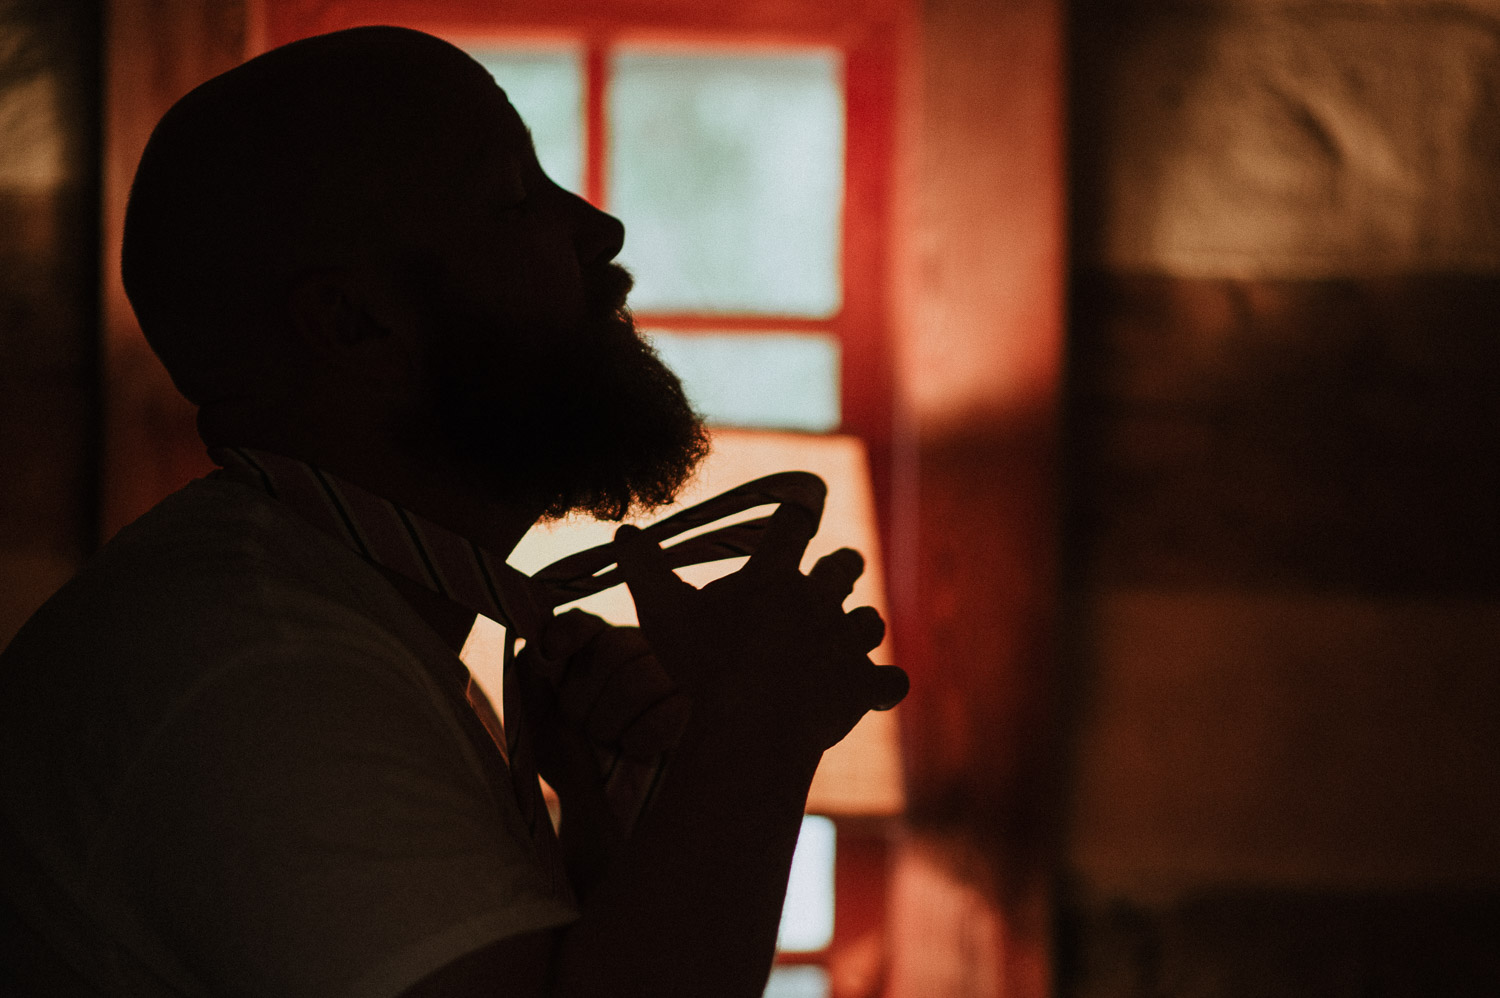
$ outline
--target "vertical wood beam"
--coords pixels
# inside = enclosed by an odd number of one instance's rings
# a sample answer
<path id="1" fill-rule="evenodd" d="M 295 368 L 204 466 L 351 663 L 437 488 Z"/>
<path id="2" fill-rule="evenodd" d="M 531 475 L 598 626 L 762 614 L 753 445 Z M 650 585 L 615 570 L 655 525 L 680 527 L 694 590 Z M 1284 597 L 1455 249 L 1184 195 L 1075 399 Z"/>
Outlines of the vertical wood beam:
<path id="1" fill-rule="evenodd" d="M 928 0 L 922 5 L 919 52 L 908 78 L 898 248 L 897 390 L 901 423 L 896 463 L 898 478 L 891 577 L 898 657 L 914 681 L 902 714 L 911 817 L 922 862 L 904 868 L 931 872 L 897 881 L 892 900 L 896 950 L 926 946 L 925 960 L 955 964 L 942 978 L 974 994 L 1043 995 L 1050 989 L 1047 905 L 1056 794 L 1053 641 L 1058 520 L 1055 475 L 1063 348 L 1063 290 L 1066 271 L 1062 5 L 1056 0 Z M 998 951 L 985 960 L 917 938 L 900 939 L 901 926 L 942 920 L 931 908 L 954 905 L 953 924 L 974 924 L 975 893 L 998 914 L 996 931 L 976 935 Z"/>

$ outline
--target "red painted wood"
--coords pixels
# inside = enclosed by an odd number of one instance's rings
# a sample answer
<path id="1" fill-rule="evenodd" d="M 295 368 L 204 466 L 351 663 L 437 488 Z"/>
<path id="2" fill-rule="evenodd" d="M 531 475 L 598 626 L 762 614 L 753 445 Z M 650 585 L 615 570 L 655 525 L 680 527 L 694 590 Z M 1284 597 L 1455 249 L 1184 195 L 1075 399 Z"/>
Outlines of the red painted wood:
<path id="1" fill-rule="evenodd" d="M 584 196 L 595 206 L 604 206 L 606 201 L 606 181 L 608 165 L 608 141 L 607 100 L 609 83 L 607 42 L 597 37 L 590 41 L 586 50 L 584 87 L 585 159 Z"/>
<path id="2" fill-rule="evenodd" d="M 492 0 L 257 0 L 255 15 L 260 36 L 267 48 L 309 35 L 362 24 L 402 24 L 438 33 L 492 30 L 500 24 L 511 30 L 539 32 L 580 31 L 590 35 L 626 30 L 634 36 L 690 36 L 695 33 L 733 34 L 740 43 L 804 42 L 814 38 L 835 43 L 862 35 L 873 24 L 898 19 L 906 7 L 905 0 L 852 0 L 834 5 L 803 0 L 747 0 L 735 3 L 705 3 L 700 0 Z"/>
<path id="3" fill-rule="evenodd" d="M 898 37 L 894 23 L 876 24 L 846 50 L 845 72 L 847 121 L 843 265 L 845 300 L 836 328 L 843 345 L 843 430 L 861 437 L 867 445 L 883 545 L 890 551 L 892 412 L 893 385 L 890 293 L 888 287 L 890 202 L 894 180 Z"/>
<path id="4" fill-rule="evenodd" d="M 635 313 L 637 325 L 647 328 L 660 328 L 688 334 L 698 331 L 707 332 L 730 331 L 771 331 L 813 333 L 823 333 L 838 325 L 838 319 L 810 319 L 805 317 L 735 313 L 685 312 L 657 312 L 638 309 Z"/>
<path id="5" fill-rule="evenodd" d="M 827 961 L 833 998 L 873 998 L 881 992 L 889 957 L 886 928 L 892 825 L 888 820 L 843 819 L 837 822 L 835 870 L 835 930 Z"/>

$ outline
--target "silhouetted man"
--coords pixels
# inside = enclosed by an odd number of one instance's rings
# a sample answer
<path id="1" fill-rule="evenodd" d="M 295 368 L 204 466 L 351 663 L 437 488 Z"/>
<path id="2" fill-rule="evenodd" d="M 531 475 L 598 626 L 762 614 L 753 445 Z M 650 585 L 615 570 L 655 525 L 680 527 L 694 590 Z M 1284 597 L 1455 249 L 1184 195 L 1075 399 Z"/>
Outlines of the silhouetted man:
<path id="1" fill-rule="evenodd" d="M 610 519 L 668 502 L 704 453 L 706 439 L 677 382 L 636 335 L 623 304 L 630 278 L 611 262 L 624 240 L 621 224 L 546 179 L 521 121 L 483 68 L 446 43 L 412 31 L 369 27 L 298 42 L 255 59 L 191 92 L 161 121 L 143 157 L 128 208 L 123 263 L 126 286 L 147 338 L 200 415 L 199 430 L 224 470 L 175 494 L 123 532 L 35 616 L 0 659 L 0 817 L 4 817 L 4 907 L 13 941 L 7 969 L 17 991 L 157 995 L 754 995 L 764 984 L 805 795 L 818 759 L 868 708 L 901 699 L 905 676 L 868 661 L 884 626 L 871 609 L 841 610 L 862 565 L 853 551 L 832 554 L 805 576 L 797 569 L 813 525 L 794 505 L 782 506 L 748 567 L 700 591 L 681 583 L 639 531 L 621 528 L 619 563 L 638 605 L 644 637 L 576 613 L 551 618 L 519 679 L 533 694 L 503 730 L 455 657 L 480 605 L 520 612 L 496 565 L 538 518 L 580 509 Z M 689 709 L 636 730 L 649 752 L 672 749 L 669 774 L 625 839 L 587 740 L 664 692 Z M 559 853 L 527 766 L 533 756 L 560 790 L 565 849 Z"/>

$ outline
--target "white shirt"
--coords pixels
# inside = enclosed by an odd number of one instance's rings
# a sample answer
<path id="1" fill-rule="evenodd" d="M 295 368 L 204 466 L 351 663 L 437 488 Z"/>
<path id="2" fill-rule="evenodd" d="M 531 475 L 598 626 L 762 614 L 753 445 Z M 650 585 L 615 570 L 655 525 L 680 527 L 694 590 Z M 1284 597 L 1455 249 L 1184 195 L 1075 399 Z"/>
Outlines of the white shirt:
<path id="1" fill-rule="evenodd" d="M 0 814 L 25 856 L 0 885 L 12 904 L 93 980 L 124 994 L 392 996 L 466 952 L 510 935 L 563 924 L 577 915 L 537 863 L 513 796 L 493 793 L 477 748 L 432 673 L 457 666 L 454 655 L 374 568 L 255 489 L 229 481 L 195 481 L 124 530 L 31 620 L 0 658 Z"/>

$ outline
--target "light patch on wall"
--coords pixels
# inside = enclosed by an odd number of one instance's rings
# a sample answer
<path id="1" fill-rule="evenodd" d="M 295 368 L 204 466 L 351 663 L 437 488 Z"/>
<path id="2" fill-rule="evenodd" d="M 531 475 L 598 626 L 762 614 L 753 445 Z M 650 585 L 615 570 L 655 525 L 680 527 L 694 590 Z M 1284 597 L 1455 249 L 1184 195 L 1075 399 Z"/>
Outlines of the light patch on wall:
<path id="1" fill-rule="evenodd" d="M 888 925 L 890 929 L 891 956 L 885 994 L 896 996 L 964 995 L 968 998 L 1001 998 L 1002 964 L 1005 937 L 1002 915 L 997 902 L 978 886 L 994 878 L 984 861 L 971 856 L 973 846 L 960 843 L 932 843 L 913 838 L 906 841 L 899 850 L 890 877 Z"/>
<path id="2" fill-rule="evenodd" d="M 997 418 L 1021 414 L 1030 426 L 1050 419 L 1055 406 L 1062 349 L 1062 279 L 1065 272 L 1062 124 L 1067 118 L 1061 96 L 1060 51 L 1048 25 L 1058 8 L 981 4 L 950 5 L 924 14 L 926 68 L 916 99 L 922 113 L 910 116 L 911 133 L 896 144 L 903 160 L 897 194 L 902 217 L 894 247 L 898 277 L 892 298 L 900 319 L 893 341 L 898 415 L 919 436 L 967 434 L 994 426 Z"/>
<path id="3" fill-rule="evenodd" d="M 1114 269 L 1156 271 L 1199 277 L 1299 279 L 1429 270 L 1490 271 L 1500 265 L 1500 164 L 1495 155 L 1494 94 L 1500 58 L 1493 26 L 1434 9 L 1430 14 L 1353 5 L 1312 11 L 1235 13 L 1160 19 L 1150 32 L 1112 32 L 1092 43 L 1109 51 L 1106 74 L 1090 90 L 1110 95 L 1101 123 L 1100 204 L 1098 224 L 1084 227 L 1083 253 Z"/>
<path id="4" fill-rule="evenodd" d="M 57 186 L 65 180 L 64 138 L 57 117 L 57 83 L 51 76 L 39 75 L 27 80 L 10 83 L 0 90 L 0 188 L 30 192 L 43 191 Z"/>

